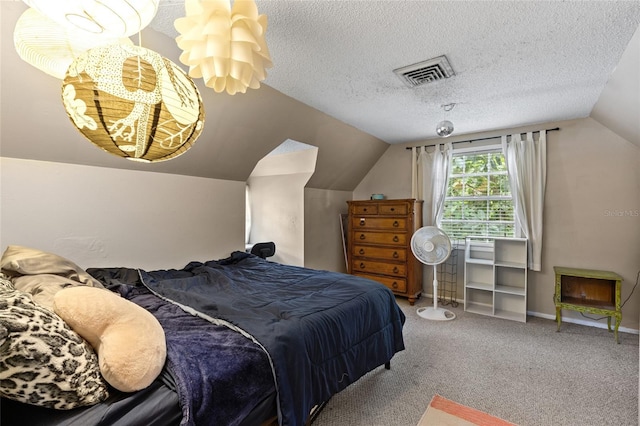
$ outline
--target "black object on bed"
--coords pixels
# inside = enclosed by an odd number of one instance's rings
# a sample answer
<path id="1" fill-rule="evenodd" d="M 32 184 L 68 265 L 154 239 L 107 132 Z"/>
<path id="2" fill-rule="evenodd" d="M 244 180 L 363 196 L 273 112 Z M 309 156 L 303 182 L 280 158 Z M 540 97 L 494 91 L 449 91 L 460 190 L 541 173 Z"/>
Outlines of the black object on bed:
<path id="1" fill-rule="evenodd" d="M 130 401 L 136 412 L 157 399 L 164 401 L 151 418 L 173 418 L 166 424 L 199 425 L 239 425 L 258 424 L 277 414 L 280 425 L 303 425 L 312 409 L 377 367 L 389 362 L 395 353 L 404 349 L 402 330 L 405 318 L 390 290 L 378 283 L 351 275 L 278 264 L 244 252 L 234 252 L 228 259 L 205 262 L 193 262 L 180 270 L 143 271 L 124 268 L 94 268 L 87 271 L 109 288 L 150 311 L 164 327 L 167 344 L 166 371 L 148 388 L 137 393 L 119 396 Z M 154 424 L 130 414 L 124 414 L 120 422 L 103 423 L 91 421 L 82 424 Z M 18 412 L 25 412 L 18 403 L 8 405 L 2 400 L 2 423 Z M 96 406 L 74 410 L 78 415 L 91 410 L 103 415 L 98 407 L 109 409 L 107 401 Z M 176 397 L 159 397 L 174 387 Z M 182 411 L 180 422 L 175 420 L 176 408 Z M 47 424 L 30 421 L 20 416 L 28 424 Z"/>

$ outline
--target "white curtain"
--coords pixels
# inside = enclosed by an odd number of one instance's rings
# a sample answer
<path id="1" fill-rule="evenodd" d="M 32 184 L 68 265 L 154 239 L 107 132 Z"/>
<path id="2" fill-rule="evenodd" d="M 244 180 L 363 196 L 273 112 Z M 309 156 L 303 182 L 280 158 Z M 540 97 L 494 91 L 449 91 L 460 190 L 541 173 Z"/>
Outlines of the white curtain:
<path id="1" fill-rule="evenodd" d="M 524 140 L 520 134 L 502 136 L 502 150 L 505 157 L 508 173 L 510 186 L 514 202 L 516 217 L 524 235 L 528 240 L 528 268 L 535 271 L 541 271 L 541 257 L 543 230 L 543 215 L 546 180 L 546 131 L 541 131 L 538 141 L 534 140 L 532 132 L 527 133 Z"/>
<path id="2" fill-rule="evenodd" d="M 443 213 L 444 199 L 447 190 L 449 170 L 451 161 L 452 151 L 452 143 L 444 145 L 436 145 L 434 151 L 430 156 L 427 151 L 427 147 L 412 147 L 412 197 L 420 200 L 424 200 L 423 211 L 423 223 L 425 226 L 430 225 L 438 226 Z"/>
<path id="3" fill-rule="evenodd" d="M 444 203 L 449 181 L 449 175 L 453 150 L 452 143 L 448 143 L 441 148 L 440 144 L 436 145 L 432 155 L 431 170 L 431 225 L 440 227 L 440 223 L 444 212 Z"/>

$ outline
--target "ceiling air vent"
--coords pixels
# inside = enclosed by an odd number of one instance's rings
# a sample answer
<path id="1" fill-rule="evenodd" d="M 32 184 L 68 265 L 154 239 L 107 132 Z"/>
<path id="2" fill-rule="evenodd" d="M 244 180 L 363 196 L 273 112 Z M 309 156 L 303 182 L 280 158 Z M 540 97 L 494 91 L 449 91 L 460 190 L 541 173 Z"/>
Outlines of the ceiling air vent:
<path id="1" fill-rule="evenodd" d="M 445 55 L 415 64 L 396 69 L 394 71 L 407 86 L 412 88 L 421 85 L 445 79 L 456 74 L 453 70 Z"/>

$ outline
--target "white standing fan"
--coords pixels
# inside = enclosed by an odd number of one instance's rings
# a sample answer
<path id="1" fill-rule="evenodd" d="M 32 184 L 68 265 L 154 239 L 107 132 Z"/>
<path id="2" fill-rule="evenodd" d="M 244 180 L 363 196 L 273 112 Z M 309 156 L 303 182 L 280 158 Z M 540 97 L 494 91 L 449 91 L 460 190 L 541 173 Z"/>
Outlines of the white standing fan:
<path id="1" fill-rule="evenodd" d="M 438 307 L 438 296 L 437 265 L 444 262 L 449 256 L 451 252 L 451 242 L 447 234 L 442 230 L 434 226 L 425 226 L 417 230 L 413 235 L 411 239 L 411 249 L 416 258 L 421 262 L 427 265 L 433 265 L 433 307 L 419 308 L 417 311 L 418 315 L 424 318 L 432 320 L 451 320 L 455 318 L 455 314 L 449 310 L 443 309 Z"/>

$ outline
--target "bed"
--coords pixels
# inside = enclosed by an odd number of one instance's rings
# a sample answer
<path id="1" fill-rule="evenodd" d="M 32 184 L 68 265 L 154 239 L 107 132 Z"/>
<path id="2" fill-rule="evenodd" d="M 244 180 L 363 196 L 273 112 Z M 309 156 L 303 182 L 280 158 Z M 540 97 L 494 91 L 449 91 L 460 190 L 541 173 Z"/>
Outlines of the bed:
<path id="1" fill-rule="evenodd" d="M 225 259 L 190 263 L 181 269 L 149 271 L 126 268 L 90 268 L 85 271 L 106 288 L 151 313 L 163 328 L 166 342 L 166 359 L 162 370 L 149 386 L 135 392 L 120 392 L 111 388 L 107 400 L 85 407 L 63 410 L 35 406 L 2 398 L 1 423 L 6 424 L 179 425 L 245 425 L 276 424 L 294 426 L 307 424 L 311 412 L 366 373 L 389 363 L 395 354 L 404 349 L 402 330 L 405 318 L 390 290 L 374 281 L 339 273 L 278 264 L 244 252 L 235 252 Z"/>

